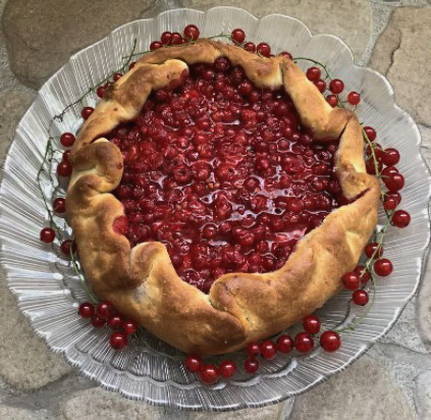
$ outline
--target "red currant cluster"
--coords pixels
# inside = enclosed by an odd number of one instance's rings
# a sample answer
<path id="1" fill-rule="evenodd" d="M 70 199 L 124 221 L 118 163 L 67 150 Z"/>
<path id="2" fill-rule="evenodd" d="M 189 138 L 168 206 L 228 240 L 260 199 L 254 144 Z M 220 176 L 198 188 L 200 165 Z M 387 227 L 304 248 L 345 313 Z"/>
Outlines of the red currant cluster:
<path id="1" fill-rule="evenodd" d="M 314 66 L 307 69 L 306 74 L 307 78 L 315 84 L 319 91 L 323 93 L 329 88 L 330 94 L 325 97 L 327 101 L 333 108 L 341 103 L 338 95 L 343 91 L 345 86 L 343 81 L 339 79 L 332 79 L 329 83 L 329 87 L 327 84 L 321 77 L 321 71 L 318 67 Z M 347 96 L 347 102 L 352 105 L 357 106 L 360 102 L 361 98 L 359 93 L 354 91 L 350 91 Z"/>
<path id="2" fill-rule="evenodd" d="M 65 150 L 62 156 L 62 160 L 58 163 L 56 171 L 58 176 L 62 178 L 69 178 L 72 172 L 72 165 L 70 159 L 70 150 Z M 47 243 L 52 243 L 56 236 L 56 232 L 52 227 L 55 223 L 51 223 L 51 227 L 45 227 L 40 232 L 40 241 Z M 59 216 L 65 215 L 66 207 L 66 200 L 62 197 L 58 197 L 53 200 L 52 204 L 53 212 Z M 65 132 L 60 137 L 60 144 L 66 148 L 70 148 L 75 143 L 75 136 L 69 132 Z M 74 242 L 69 239 L 61 241 L 60 250 L 65 256 L 69 256 L 74 246 Z"/>
<path id="3" fill-rule="evenodd" d="M 124 318 L 118 313 L 110 302 L 105 301 L 98 303 L 95 307 L 92 303 L 86 302 L 79 305 L 78 314 L 83 318 L 90 319 L 91 324 L 96 328 L 100 328 L 106 325 L 115 331 L 110 335 L 110 343 L 111 347 L 117 350 L 120 350 L 127 346 L 128 342 L 128 337 L 136 332 L 137 328 L 137 324 L 133 321 Z"/>
<path id="4" fill-rule="evenodd" d="M 182 35 L 177 32 L 173 32 L 166 31 L 162 33 L 160 40 L 151 42 L 150 47 L 150 52 L 163 47 L 177 45 L 197 40 L 200 35 L 200 30 L 196 25 L 190 24 L 185 27 Z M 268 57 L 272 56 L 270 47 L 266 42 L 262 42 L 256 45 L 254 42 L 248 42 L 244 43 L 246 35 L 243 29 L 237 28 L 231 32 L 230 36 L 226 36 L 235 44 L 242 47 L 246 50 L 253 53 L 257 53 L 263 56 Z M 292 57 L 288 52 L 283 52 L 279 55 L 285 55 L 292 59 Z"/>
<path id="5" fill-rule="evenodd" d="M 289 335 L 284 334 L 279 336 L 276 342 L 269 340 L 265 340 L 259 343 L 253 342 L 248 344 L 246 349 L 247 355 L 243 367 L 245 372 L 250 373 L 255 373 L 259 368 L 260 364 L 258 356 L 265 360 L 271 360 L 275 358 L 278 353 L 288 354 L 295 349 L 301 353 L 309 353 L 314 347 L 314 340 L 313 336 L 319 333 L 321 328 L 321 323 L 318 317 L 314 315 L 310 315 L 303 319 L 303 325 L 304 331 L 298 333 L 293 340 Z M 224 360 L 218 367 L 213 364 L 205 364 L 199 356 L 191 355 L 185 359 L 184 364 L 187 370 L 198 374 L 199 378 L 203 383 L 210 384 L 214 384 L 221 378 L 228 378 L 234 375 L 237 370 L 236 364 L 230 360 Z M 319 339 L 321 347 L 328 352 L 335 352 L 341 345 L 341 339 L 339 335 L 336 331 L 328 330 L 321 334 Z"/>

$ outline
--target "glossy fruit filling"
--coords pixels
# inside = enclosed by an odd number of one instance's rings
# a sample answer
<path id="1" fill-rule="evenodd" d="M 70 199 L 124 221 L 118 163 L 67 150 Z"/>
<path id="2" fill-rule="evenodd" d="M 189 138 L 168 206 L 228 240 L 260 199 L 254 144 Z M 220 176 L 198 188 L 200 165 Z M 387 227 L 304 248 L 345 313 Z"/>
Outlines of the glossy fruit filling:
<path id="1" fill-rule="evenodd" d="M 178 274 L 187 282 L 207 292 L 215 279 L 228 272 L 267 272 L 280 268 L 286 261 L 300 238 L 320 224 L 329 213 L 343 201 L 339 184 L 333 169 L 334 154 L 337 148 L 337 142 L 318 143 L 301 125 L 299 117 L 289 96 L 282 90 L 273 91 L 258 89 L 247 79 L 242 68 L 232 66 L 226 58 L 220 58 L 212 65 L 198 64 L 192 66 L 182 85 L 172 90 L 162 89 L 152 93 L 136 120 L 118 127 L 107 136 L 121 149 L 124 157 L 124 174 L 120 185 L 114 192 L 125 208 L 128 223 L 118 223 L 117 229 L 126 235 L 132 245 L 148 241 L 159 241 L 165 244 Z"/>

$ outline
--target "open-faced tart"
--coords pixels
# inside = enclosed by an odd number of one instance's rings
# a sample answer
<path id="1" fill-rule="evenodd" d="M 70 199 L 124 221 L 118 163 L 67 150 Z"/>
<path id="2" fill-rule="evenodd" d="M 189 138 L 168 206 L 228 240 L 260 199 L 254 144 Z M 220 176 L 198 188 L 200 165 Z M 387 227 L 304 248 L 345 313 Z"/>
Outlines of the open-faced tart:
<path id="1" fill-rule="evenodd" d="M 267 58 L 224 43 L 203 39 L 189 44 L 160 48 L 142 57 L 133 68 L 108 89 L 81 129 L 72 151 L 73 170 L 66 201 L 68 219 L 73 229 L 81 263 L 94 292 L 101 298 L 111 301 L 118 310 L 170 344 L 188 353 L 217 354 L 232 351 L 252 342 L 279 332 L 320 307 L 341 288 L 341 276 L 354 268 L 376 224 L 380 189 L 376 178 L 365 171 L 362 129 L 355 115 L 347 110 L 329 105 L 318 89 L 289 57 L 281 56 Z"/>

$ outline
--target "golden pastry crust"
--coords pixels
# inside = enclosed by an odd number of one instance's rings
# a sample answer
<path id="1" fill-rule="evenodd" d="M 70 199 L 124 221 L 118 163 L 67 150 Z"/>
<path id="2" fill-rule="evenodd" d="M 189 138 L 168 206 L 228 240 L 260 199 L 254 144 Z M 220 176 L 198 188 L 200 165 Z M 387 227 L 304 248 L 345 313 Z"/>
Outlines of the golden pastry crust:
<path id="1" fill-rule="evenodd" d="M 380 190 L 377 178 L 366 173 L 363 152 L 362 129 L 355 115 L 343 109 L 331 107 L 314 85 L 292 61 L 284 57 L 264 58 L 237 47 L 209 40 L 201 40 L 191 44 L 159 49 L 142 57 L 129 72 L 116 82 L 82 127 L 72 152 L 73 172 L 66 200 L 68 220 L 74 231 L 81 262 L 87 278 L 96 294 L 101 298 L 111 301 L 118 310 L 170 344 L 188 353 L 217 354 L 233 351 L 251 342 L 274 334 L 288 327 L 321 306 L 341 288 L 341 275 L 354 268 L 364 247 L 376 225 Z M 303 123 L 320 140 L 341 138 L 335 161 L 336 170 L 344 195 L 355 201 L 333 211 L 320 226 L 304 236 L 281 269 L 265 274 L 234 273 L 223 275 L 214 282 L 208 295 L 185 282 L 177 275 L 164 245 L 158 242 L 141 243 L 132 248 L 126 237 L 112 227 L 124 216 L 123 206 L 110 192 L 119 185 L 123 170 L 123 158 L 118 148 L 102 137 L 121 122 L 131 120 L 137 116 L 151 91 L 173 83 L 184 75 L 190 64 L 200 62 L 212 63 L 219 56 L 226 56 L 235 64 L 243 67 L 248 77 L 259 87 L 279 88 L 283 86 L 293 100 Z"/>

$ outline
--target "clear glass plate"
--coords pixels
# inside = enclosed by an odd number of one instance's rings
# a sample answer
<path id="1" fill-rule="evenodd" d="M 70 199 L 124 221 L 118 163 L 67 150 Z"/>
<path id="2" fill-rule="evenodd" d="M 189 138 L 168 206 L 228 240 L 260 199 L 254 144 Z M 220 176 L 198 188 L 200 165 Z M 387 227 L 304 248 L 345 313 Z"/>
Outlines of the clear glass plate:
<path id="1" fill-rule="evenodd" d="M 204 12 L 188 9 L 169 10 L 152 19 L 138 20 L 120 27 L 104 39 L 72 56 L 69 62 L 45 83 L 34 102 L 21 120 L 4 166 L 0 194 L 1 211 L 0 218 L 1 258 L 10 288 L 17 297 L 19 307 L 30 320 L 37 334 L 44 337 L 52 350 L 63 353 L 68 361 L 105 388 L 119 392 L 127 397 L 156 404 L 188 409 L 231 410 L 274 403 L 303 392 L 349 365 L 390 329 L 419 284 L 430 233 L 428 206 L 430 194 L 430 176 L 419 149 L 421 136 L 412 118 L 396 106 L 392 89 L 385 77 L 370 69 L 355 66 L 349 48 L 337 37 L 330 35 L 312 35 L 305 25 L 295 18 L 272 14 L 259 20 L 241 8 L 217 7 Z M 95 330 L 77 315 L 78 302 L 87 298 L 68 261 L 59 256 L 57 243 L 53 247 L 42 244 L 38 238 L 40 229 L 46 222 L 46 212 L 35 180 L 45 150 L 51 118 L 120 66 L 137 38 L 136 51 L 146 51 L 151 40 L 157 39 L 164 30 L 179 31 L 188 23 L 198 24 L 204 37 L 228 32 L 237 27 L 243 27 L 251 41 L 268 41 L 276 53 L 286 49 L 295 56 L 310 57 L 326 64 L 330 73 L 344 80 L 348 89 L 362 92 L 362 102 L 358 108 L 359 120 L 377 128 L 379 143 L 398 148 L 402 157 L 399 166 L 406 179 L 402 205 L 412 216 L 412 223 L 405 229 L 389 229 L 384 254 L 394 262 L 395 270 L 390 277 L 377 280 L 375 303 L 354 331 L 343 334 L 343 345 L 339 351 L 329 354 L 318 349 L 306 356 L 277 357 L 274 361 L 264 363 L 258 374 L 251 376 L 241 373 L 232 379 L 210 386 L 203 385 L 181 365 L 183 354 L 141 330 L 125 351 L 115 352 L 108 346 L 107 329 Z M 349 293 L 341 293 L 319 310 L 326 327 L 351 322 L 355 309 L 349 312 Z M 96 96 L 92 94 L 67 113 L 62 121 L 54 121 L 51 128 L 55 134 L 76 129 L 81 123 L 79 112 L 82 106 L 95 104 Z M 49 195 L 53 193 L 47 179 L 43 176 L 44 192 Z M 244 359 L 239 354 L 232 358 Z"/>

